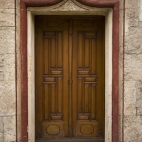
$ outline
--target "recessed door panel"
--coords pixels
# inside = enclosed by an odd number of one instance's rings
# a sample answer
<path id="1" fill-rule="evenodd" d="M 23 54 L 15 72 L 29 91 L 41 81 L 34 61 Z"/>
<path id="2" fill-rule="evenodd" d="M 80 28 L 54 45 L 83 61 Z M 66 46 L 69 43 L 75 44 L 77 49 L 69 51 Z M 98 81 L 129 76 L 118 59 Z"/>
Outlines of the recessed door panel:
<path id="1" fill-rule="evenodd" d="M 36 111 L 36 117 L 35 115 L 36 123 L 36 140 L 39 141 L 44 139 L 50 141 L 50 139 L 59 139 L 64 141 L 66 137 L 67 138 L 73 138 L 73 137 L 78 139 L 83 137 L 88 139 L 87 141 L 94 139 L 95 140 L 99 138 L 103 141 L 104 135 L 104 66 L 104 17 L 91 17 L 87 18 L 81 17 L 77 18 L 69 17 L 55 17 L 51 18 L 51 16 L 36 16 L 35 25 L 35 67 L 36 105 L 35 107 Z"/>
<path id="2" fill-rule="evenodd" d="M 47 19 L 40 21 L 41 20 L 36 20 L 36 35 L 37 33 L 36 40 L 36 75 L 36 137 L 39 138 L 44 138 L 63 137 L 68 136 L 68 37 L 68 25 L 68 21 L 66 20 L 45 20 Z"/>
<path id="3" fill-rule="evenodd" d="M 98 18 L 97 20 L 93 19 L 84 20 L 78 19 L 80 20 L 74 20 L 73 23 L 73 47 L 72 76 L 73 80 L 72 87 L 72 104 L 73 126 L 73 136 L 80 137 L 103 137 L 104 135 L 104 80 L 104 50 L 103 46 L 104 43 L 103 38 L 103 32 L 104 28 L 101 22 L 100 23 Z"/>

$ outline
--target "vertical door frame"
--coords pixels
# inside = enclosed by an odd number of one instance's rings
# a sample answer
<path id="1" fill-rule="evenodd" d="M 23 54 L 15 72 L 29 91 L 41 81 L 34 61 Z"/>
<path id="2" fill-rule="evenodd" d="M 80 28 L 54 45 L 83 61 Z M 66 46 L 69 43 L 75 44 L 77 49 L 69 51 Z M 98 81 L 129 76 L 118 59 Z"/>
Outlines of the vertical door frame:
<path id="1" fill-rule="evenodd" d="M 35 7 L 50 6 L 58 3 L 64 1 L 62 0 L 46 0 L 42 1 L 38 0 L 21 0 L 20 3 L 20 37 L 21 57 L 21 141 L 23 142 L 27 142 L 28 140 L 28 134 L 27 130 L 28 122 L 28 110 L 29 112 L 28 105 L 28 80 L 31 76 L 28 76 L 28 53 L 29 51 L 31 54 L 35 54 L 30 51 L 32 50 L 28 51 L 27 45 L 28 38 L 27 33 L 27 7 Z M 114 0 L 110 1 L 107 0 L 100 2 L 100 0 L 93 1 L 91 0 L 75 0 L 83 4 L 94 7 L 105 8 L 112 8 L 113 10 L 113 18 L 112 25 L 113 23 L 112 36 L 113 36 L 112 41 L 112 130 L 112 142 L 118 142 L 118 115 L 118 99 L 119 91 L 118 93 L 119 85 L 119 2 L 118 0 Z M 32 14 L 31 16 L 31 22 L 33 19 Z M 29 44 L 34 44 L 34 42 L 32 43 L 28 43 Z M 34 35 L 31 34 L 34 39 Z M 31 102 L 35 100 L 30 100 Z M 34 27 L 30 27 L 33 28 L 34 30 Z M 29 35 L 29 30 L 28 33 Z M 31 60 L 30 63 L 32 62 Z M 34 120 L 34 115 L 33 118 Z"/>

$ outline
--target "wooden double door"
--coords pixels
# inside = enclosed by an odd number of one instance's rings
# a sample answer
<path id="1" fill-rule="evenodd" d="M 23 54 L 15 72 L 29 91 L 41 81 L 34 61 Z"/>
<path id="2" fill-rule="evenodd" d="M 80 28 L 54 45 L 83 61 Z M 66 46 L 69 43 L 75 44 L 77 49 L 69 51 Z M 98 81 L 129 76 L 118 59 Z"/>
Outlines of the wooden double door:
<path id="1" fill-rule="evenodd" d="M 36 104 L 35 102 L 36 114 L 35 118 L 36 120 L 36 131 L 35 129 L 36 137 L 36 141 L 57 141 L 57 139 L 60 141 L 73 141 L 77 142 L 82 141 L 93 142 L 100 141 L 104 141 L 104 90 L 105 86 L 104 83 L 105 79 L 104 68 L 104 25 L 104 17 L 66 17 L 36 16 L 35 19 L 35 75 Z"/>

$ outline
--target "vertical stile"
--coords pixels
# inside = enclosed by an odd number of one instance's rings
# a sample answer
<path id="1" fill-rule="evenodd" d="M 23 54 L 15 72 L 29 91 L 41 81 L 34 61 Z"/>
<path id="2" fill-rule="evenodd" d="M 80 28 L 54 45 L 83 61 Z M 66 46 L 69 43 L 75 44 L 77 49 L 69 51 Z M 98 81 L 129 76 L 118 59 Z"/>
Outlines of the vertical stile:
<path id="1" fill-rule="evenodd" d="M 69 20 L 69 137 L 73 136 L 72 135 L 72 86 L 71 82 L 72 76 L 72 20 Z"/>
<path id="2" fill-rule="evenodd" d="M 89 84 L 85 84 L 85 91 L 84 104 L 84 109 L 85 113 L 88 113 L 88 109 L 89 103 L 88 105 L 89 100 L 88 95 L 89 97 Z"/>
<path id="3" fill-rule="evenodd" d="M 49 106 L 48 101 L 49 103 L 48 94 L 48 85 L 45 85 L 45 89 L 44 94 L 45 92 L 45 97 L 44 102 L 45 102 L 44 106 L 45 110 L 44 112 L 45 116 L 44 119 L 47 120 L 49 119 L 48 114 L 48 104 Z"/>
<path id="4" fill-rule="evenodd" d="M 63 98 L 62 93 L 63 93 L 62 88 L 62 78 L 60 77 L 58 77 L 58 106 L 57 104 L 58 108 L 58 113 L 61 113 L 63 109 L 62 108 L 62 104 L 63 100 L 62 102 Z"/>
<path id="5" fill-rule="evenodd" d="M 91 112 L 92 116 L 91 115 L 93 121 L 94 120 L 96 119 L 95 111 L 96 113 L 96 100 L 95 96 L 96 98 L 95 93 L 95 84 L 92 84 L 92 101 L 91 99 L 92 104 L 92 108 Z"/>
<path id="6" fill-rule="evenodd" d="M 82 81 L 83 87 L 82 100 L 82 112 L 85 113 L 85 86 L 84 81 L 85 83 L 85 78 L 83 77 Z"/>
<path id="7" fill-rule="evenodd" d="M 92 62 L 91 67 L 92 67 L 91 72 L 92 70 L 92 74 L 96 74 L 96 65 L 95 67 L 96 63 L 96 39 L 92 39 L 92 51 L 91 55 L 92 59 L 91 58 Z"/>
<path id="8" fill-rule="evenodd" d="M 62 44 L 63 40 L 63 37 L 62 32 L 58 32 L 57 37 L 57 47 L 58 45 L 57 52 L 57 67 L 60 68 L 62 67 L 63 63 L 63 42 Z"/>
<path id="9" fill-rule="evenodd" d="M 55 97 L 56 99 L 55 95 L 56 89 L 55 88 L 55 84 L 51 84 L 51 103 L 52 101 L 51 108 L 51 113 L 55 113 L 55 109 L 56 105 L 55 102 L 56 104 L 56 100 Z"/>
<path id="10" fill-rule="evenodd" d="M 89 84 L 89 100 L 88 105 L 89 103 L 89 108 L 90 118 L 89 118 L 91 121 L 91 109 L 92 101 L 91 103 L 92 98 L 92 94 L 91 89 L 92 91 L 92 86 L 93 85 Z"/>
<path id="11" fill-rule="evenodd" d="M 82 96 L 81 98 L 82 90 L 82 78 L 80 76 L 78 79 L 78 93 L 77 98 L 78 96 L 77 103 L 77 112 L 82 112 Z"/>
<path id="12" fill-rule="evenodd" d="M 84 56 L 85 60 L 85 68 L 89 68 L 90 63 L 89 62 L 89 54 L 90 54 L 89 50 L 90 46 L 90 42 L 89 41 L 91 40 L 87 39 L 83 39 L 85 40 L 85 48 L 84 53 L 85 51 L 85 58 Z"/>
<path id="13" fill-rule="evenodd" d="M 55 35 L 55 43 L 54 41 L 55 45 L 54 44 L 55 48 L 55 54 L 54 52 L 55 56 L 55 67 L 57 71 L 58 65 L 58 59 L 57 61 L 58 57 L 58 33 L 56 30 Z M 58 86 L 57 88 L 58 81 L 58 77 L 55 78 L 57 84 L 55 84 L 55 112 L 57 115 L 58 109 Z"/>
<path id="14" fill-rule="evenodd" d="M 54 68 L 56 67 L 56 50 L 55 52 L 56 48 L 55 44 L 56 45 L 55 43 L 55 39 L 53 38 L 51 38 L 51 49 L 50 47 L 51 53 L 51 66 L 49 67 Z"/>
<path id="15" fill-rule="evenodd" d="M 44 39 L 44 52 L 45 50 L 44 55 L 44 74 L 48 74 L 49 72 L 49 70 L 48 65 L 49 67 L 48 62 L 48 53 L 49 45 L 48 47 L 49 43 L 49 39 L 47 38 L 48 39 Z M 45 113 L 44 118 L 46 120 L 48 120 L 48 104 L 49 106 L 48 101 L 48 84 L 46 85 L 44 85 L 44 115 Z"/>
<path id="16" fill-rule="evenodd" d="M 62 33 L 61 32 L 57 32 L 57 68 L 61 68 L 63 64 L 63 45 L 62 40 L 63 36 L 62 38 Z M 61 77 L 58 77 L 57 84 L 58 84 L 57 88 L 58 86 L 57 91 L 58 89 L 57 94 L 57 98 L 58 96 L 57 103 L 57 112 L 61 113 L 62 111 L 62 98 L 63 100 L 62 96 L 62 92 L 63 94 L 62 89 L 62 82 L 63 84 L 62 79 Z"/>
<path id="17" fill-rule="evenodd" d="M 78 43 L 77 49 L 78 47 L 78 66 L 79 68 L 83 68 L 83 56 L 84 58 L 83 53 L 82 47 L 83 45 L 83 37 L 82 32 L 78 32 L 77 37 L 78 37 L 78 41 L 77 45 Z"/>

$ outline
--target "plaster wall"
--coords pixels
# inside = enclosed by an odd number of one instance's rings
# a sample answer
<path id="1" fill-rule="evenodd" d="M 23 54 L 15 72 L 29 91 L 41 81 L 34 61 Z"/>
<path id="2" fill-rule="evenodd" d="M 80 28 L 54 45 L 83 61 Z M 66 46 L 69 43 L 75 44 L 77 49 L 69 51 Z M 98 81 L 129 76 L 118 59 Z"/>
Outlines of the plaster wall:
<path id="1" fill-rule="evenodd" d="M 120 32 L 120 44 L 119 72 L 119 142 L 142 142 L 142 0 L 120 0 Z M 19 10 L 19 0 L 13 1 L 15 0 L 0 0 L 0 142 L 16 142 L 16 127 L 17 129 L 17 141 L 20 142 L 20 131 L 21 127 L 20 122 L 20 95 L 21 97 L 20 88 L 20 57 L 20 45 L 19 47 L 20 39 L 20 28 L 19 17 L 20 19 Z M 17 107 L 17 114 L 16 111 L 16 105 Z M 15 125 L 17 121 L 17 126 Z"/>

